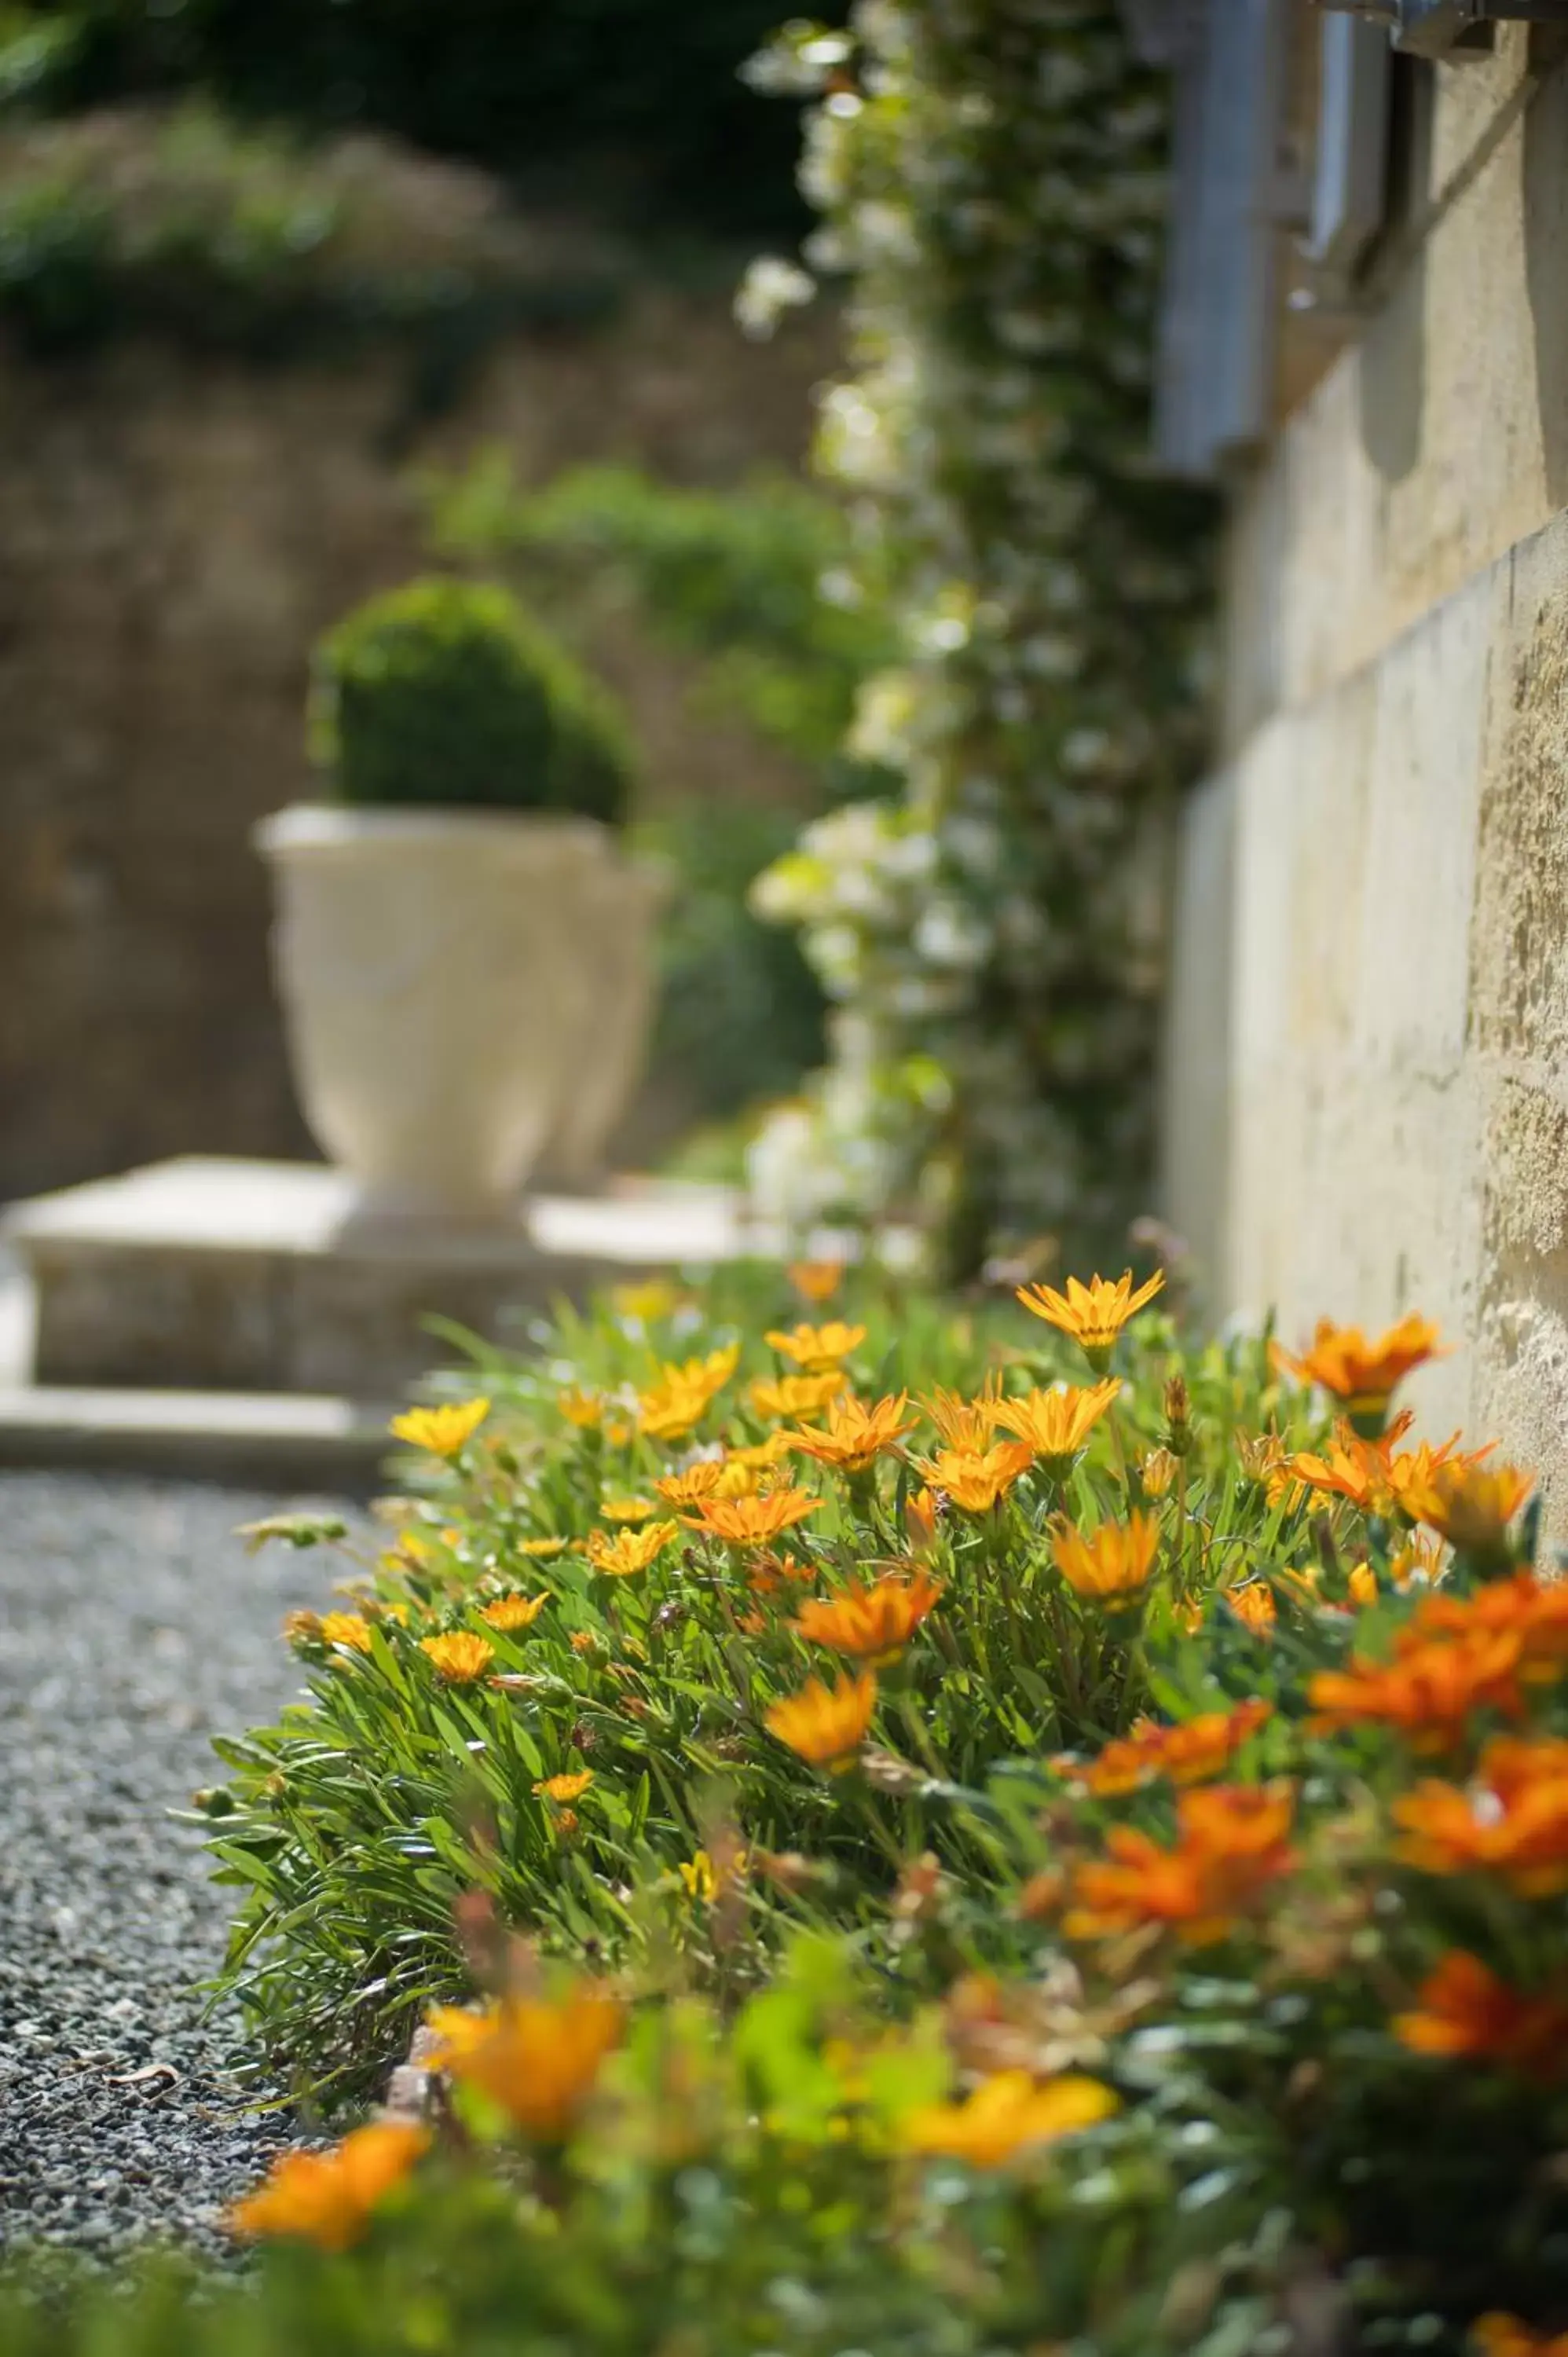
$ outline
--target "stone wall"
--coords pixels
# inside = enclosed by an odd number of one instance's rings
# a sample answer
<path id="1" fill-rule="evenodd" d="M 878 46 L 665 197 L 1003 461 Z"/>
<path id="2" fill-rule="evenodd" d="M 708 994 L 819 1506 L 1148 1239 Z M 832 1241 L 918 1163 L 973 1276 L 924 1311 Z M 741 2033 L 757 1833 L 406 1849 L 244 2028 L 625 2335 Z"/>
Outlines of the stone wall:
<path id="1" fill-rule="evenodd" d="M 1166 1206 L 1207 1261 L 1217 1306 L 1256 1315 L 1273 1306 L 1292 1337 L 1321 1314 L 1380 1322 L 1418 1306 L 1441 1319 L 1456 1349 L 1415 1386 L 1429 1424 L 1492 1432 L 1547 1477 L 1557 1524 L 1568 1523 L 1568 65 L 1561 36 L 1501 27 L 1491 60 L 1436 70 L 1419 201 L 1383 260 L 1377 306 L 1361 332 L 1288 422 L 1235 508 L 1224 673 L 1225 762 L 1187 812 L 1166 1085 Z"/>
<path id="2" fill-rule="evenodd" d="M 300 715 L 314 636 L 349 605 L 424 562 L 413 475 L 500 441 L 529 481 L 587 458 L 627 457 L 682 481 L 729 481 L 759 464 L 797 462 L 809 427 L 809 387 L 829 364 L 826 334 L 808 331 L 761 350 L 738 337 L 718 275 L 703 289 L 646 285 L 603 326 L 514 334 L 488 355 L 454 414 L 398 440 L 404 390 L 396 355 L 262 369 L 186 356 L 166 345 L 118 343 L 87 362 L 40 365 L 0 350 L 0 1196 L 22 1194 L 179 1151 L 287 1154 L 308 1150 L 290 1094 L 266 968 L 264 891 L 247 838 L 253 821 L 306 788 Z M 654 792 L 792 791 L 747 739 L 689 723 L 672 665 L 630 640 L 608 650 L 609 666 L 632 704 Z M 402 168 L 404 200 L 418 204 L 428 179 Z"/>

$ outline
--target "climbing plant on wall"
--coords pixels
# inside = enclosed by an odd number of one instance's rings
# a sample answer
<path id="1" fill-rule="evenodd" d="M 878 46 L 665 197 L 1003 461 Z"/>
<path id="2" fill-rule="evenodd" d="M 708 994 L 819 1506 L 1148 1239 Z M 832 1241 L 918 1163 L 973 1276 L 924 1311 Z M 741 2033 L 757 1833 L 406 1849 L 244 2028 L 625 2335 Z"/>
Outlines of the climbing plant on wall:
<path id="1" fill-rule="evenodd" d="M 914 1208 L 943 1236 L 950 1265 L 969 1269 L 998 1244 L 1060 1226 L 1107 1237 L 1141 1204 L 1150 1164 L 1154 1034 L 1161 969 L 1164 822 L 1200 750 L 1209 511 L 1198 494 L 1151 478 L 1147 421 L 1166 181 L 1164 84 L 1131 57 L 1112 0 L 859 0 L 847 32 L 795 24 L 752 69 L 767 87 L 814 91 L 801 181 L 822 221 L 805 253 L 813 271 L 848 279 L 850 372 L 822 400 L 817 459 L 853 504 L 859 576 L 894 599 L 902 659 L 862 691 L 854 749 L 898 771 L 899 794 L 819 819 L 757 888 L 766 911 L 796 923 L 836 1006 L 833 1057 L 806 1115 L 792 1112 L 760 1144 L 757 1166 L 796 1210 Z M 762 297 L 800 298 L 808 282 L 774 260 L 758 270 L 741 313 L 755 326 Z"/>

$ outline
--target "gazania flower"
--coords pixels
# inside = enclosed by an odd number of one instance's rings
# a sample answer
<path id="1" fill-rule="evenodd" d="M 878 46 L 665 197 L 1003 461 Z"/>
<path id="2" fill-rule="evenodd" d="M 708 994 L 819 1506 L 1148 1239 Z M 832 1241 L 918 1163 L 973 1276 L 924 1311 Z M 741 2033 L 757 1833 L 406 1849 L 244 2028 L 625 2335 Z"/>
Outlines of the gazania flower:
<path id="1" fill-rule="evenodd" d="M 1286 1463 L 1288 1453 L 1279 1435 L 1272 1430 L 1253 1435 L 1238 1426 L 1231 1437 L 1237 1460 L 1248 1480 L 1260 1487 L 1265 1487 Z"/>
<path id="2" fill-rule="evenodd" d="M 778 1593 L 789 1587 L 806 1584 L 814 1577 L 813 1569 L 801 1564 L 792 1555 L 768 1552 L 756 1555 L 747 1570 L 747 1585 L 753 1594 L 763 1597 Z"/>
<path id="3" fill-rule="evenodd" d="M 1358 1327 L 1337 1327 L 1329 1319 L 1319 1320 L 1311 1347 L 1297 1357 L 1273 1344 L 1274 1364 L 1306 1383 L 1315 1384 L 1343 1402 L 1353 1423 L 1374 1432 L 1383 1420 L 1392 1393 L 1404 1376 L 1439 1353 L 1437 1327 L 1413 1312 L 1372 1340 Z"/>
<path id="4" fill-rule="evenodd" d="M 788 1332 L 769 1330 L 765 1339 L 779 1354 L 789 1359 L 806 1373 L 821 1373 L 837 1367 L 855 1351 L 865 1339 L 867 1329 L 863 1325 L 851 1325 L 840 1319 L 814 1327 L 802 1322 Z"/>
<path id="5" fill-rule="evenodd" d="M 328 2152 L 288 2152 L 278 2158 L 264 2183 L 232 2207 L 227 2216 L 233 2232 L 251 2239 L 286 2237 L 305 2240 L 330 2252 L 344 2252 L 361 2237 L 377 2205 L 405 2177 L 430 2143 L 429 2132 L 421 2126 L 401 2122 L 377 2122 L 353 2131 Z"/>
<path id="6" fill-rule="evenodd" d="M 595 1781 L 594 1771 L 590 1769 L 578 1771 L 561 1773 L 534 1782 L 532 1788 L 535 1796 L 542 1796 L 558 1803 L 568 1803 L 579 1799 Z"/>
<path id="7" fill-rule="evenodd" d="M 822 1501 L 798 1488 L 784 1488 L 765 1495 L 729 1500 L 713 1499 L 702 1502 L 696 1514 L 683 1518 L 690 1525 L 729 1544 L 762 1547 L 819 1510 Z"/>
<path id="8" fill-rule="evenodd" d="M 910 1493 L 906 1501 L 904 1517 L 906 1535 L 912 1552 L 918 1555 L 928 1555 L 935 1550 L 940 1532 L 940 1504 L 938 1493 L 928 1485 Z"/>
<path id="9" fill-rule="evenodd" d="M 1552 2334 L 1534 2330 L 1519 2318 L 1506 2312 L 1493 2311 L 1476 2319 L 1469 2327 L 1469 2339 L 1481 2357 L 1568 2357 L 1568 2332 Z"/>
<path id="10" fill-rule="evenodd" d="M 1441 1876 L 1479 1872 L 1495 1874 L 1524 1899 L 1552 1895 L 1568 1888 L 1568 1740 L 1499 1737 L 1486 1745 L 1471 1783 L 1462 1786 L 1428 1779 L 1393 1802 L 1391 1813 L 1402 1835 L 1396 1855 L 1419 1870 Z"/>
<path id="11" fill-rule="evenodd" d="M 422 1639 L 419 1644 L 443 1680 L 450 1684 L 472 1684 L 484 1675 L 495 1658 L 493 1645 L 476 1632 L 462 1631 Z"/>
<path id="12" fill-rule="evenodd" d="M 565 1537 L 535 1537 L 520 1543 L 516 1551 L 522 1555 L 534 1560 L 548 1560 L 558 1556 L 565 1551 L 570 1543 Z"/>
<path id="13" fill-rule="evenodd" d="M 335 1610 L 321 1616 L 317 1632 L 323 1642 L 366 1653 L 371 1651 L 371 1633 L 370 1621 L 360 1613 Z"/>
<path id="14" fill-rule="evenodd" d="M 712 1906 L 735 1879 L 746 1873 L 749 1862 L 746 1851 L 732 1846 L 715 1859 L 706 1849 L 699 1848 L 690 1861 L 681 1863 L 677 1869 L 689 1899 Z"/>
<path id="15" fill-rule="evenodd" d="M 783 1422 L 813 1417 L 847 1387 L 848 1378 L 841 1367 L 822 1373 L 784 1375 L 777 1378 L 757 1377 L 746 1386 L 746 1397 L 753 1414 L 765 1422 Z"/>
<path id="16" fill-rule="evenodd" d="M 639 1283 L 620 1285 L 610 1288 L 609 1298 L 614 1314 L 619 1318 L 641 1325 L 651 1324 L 669 1316 L 680 1305 L 681 1296 L 677 1288 L 666 1280 L 654 1279 Z"/>
<path id="17" fill-rule="evenodd" d="M 601 1520 L 618 1525 L 634 1525 L 649 1521 L 658 1511 L 652 1501 L 636 1497 L 615 1497 L 603 1499 L 600 1508 Z"/>
<path id="18" fill-rule="evenodd" d="M 680 1535 L 680 1526 L 675 1521 L 662 1520 L 638 1529 L 620 1529 L 612 1537 L 596 1529 L 588 1534 L 585 1550 L 594 1569 L 609 1577 L 632 1577 L 646 1571 L 669 1544 Z"/>
<path id="19" fill-rule="evenodd" d="M 1095 1796 L 1109 1797 L 1129 1793 L 1161 1776 L 1182 1787 L 1201 1782 L 1226 1771 L 1248 1738 L 1273 1715 L 1271 1703 L 1253 1699 L 1229 1712 L 1207 1712 L 1173 1727 L 1160 1726 L 1145 1719 L 1135 1726 L 1129 1736 L 1108 1742 L 1092 1760 L 1070 1771 Z"/>
<path id="20" fill-rule="evenodd" d="M 1065 1480 L 1086 1444 L 1089 1435 L 1121 1389 L 1120 1382 L 1113 1378 L 1090 1388 L 1065 1386 L 1049 1390 L 1033 1390 L 1022 1398 L 998 1400 L 995 1422 L 1017 1437 L 1055 1480 Z"/>
<path id="21" fill-rule="evenodd" d="M 324 1641 L 323 1617 L 312 1609 L 295 1609 L 285 1615 L 281 1634 L 291 1646 L 308 1646 Z"/>
<path id="22" fill-rule="evenodd" d="M 1177 1837 L 1174 1847 L 1164 1848 L 1144 1834 L 1124 1826 L 1113 1827 L 1106 1839 L 1110 1859 L 1082 1863 L 1074 1871 L 1064 1930 L 1073 1939 L 1117 1936 L 1155 1924 L 1170 1927 L 1186 1945 L 1202 1945 L 1224 1938 L 1273 1882 L 1293 1869 L 1296 1859 L 1288 1844 L 1294 1817 L 1294 1792 L 1287 1782 L 1258 1786 L 1220 1786 L 1185 1792 L 1177 1802 Z"/>
<path id="23" fill-rule="evenodd" d="M 728 1448 L 724 1461 L 724 1479 L 717 1494 L 743 1495 L 757 1486 L 754 1479 L 748 1483 L 741 1478 L 775 1469 L 788 1461 L 792 1452 L 789 1435 L 776 1429 L 764 1442 Z"/>
<path id="24" fill-rule="evenodd" d="M 910 2151 L 960 2159 L 982 2169 L 1000 2169 L 1020 2155 L 1101 2121 L 1119 2108 L 1115 2093 L 1095 2080 L 1073 2074 L 1040 2082 L 1026 2070 L 1005 2070 L 988 2076 L 962 2104 L 925 2105 L 911 2113 L 903 2125 L 902 2141 Z"/>
<path id="25" fill-rule="evenodd" d="M 947 1449 L 967 1455 L 983 1455 L 993 1442 L 1002 1400 L 999 1375 L 988 1379 L 981 1393 L 970 1399 L 938 1386 L 918 1403 Z"/>
<path id="26" fill-rule="evenodd" d="M 553 2145 L 565 2140 L 592 2093 L 607 2056 L 619 2044 L 624 2029 L 624 2008 L 607 1991 L 585 1981 L 559 1999 L 514 1996 L 505 1998 L 478 2016 L 455 2008 L 437 2008 L 429 2018 L 439 2041 L 432 2061 L 460 2083 L 477 2085 L 509 2115 L 514 2125 L 537 2141 Z"/>
<path id="27" fill-rule="evenodd" d="M 1412 1519 L 1425 1523 L 1450 1542 L 1456 1553 L 1491 1561 L 1508 1554 L 1508 1528 L 1533 1487 L 1531 1477 L 1514 1466 L 1487 1468 L 1469 1458 L 1437 1464 L 1426 1480 L 1412 1481 L 1401 1502 Z"/>
<path id="28" fill-rule="evenodd" d="M 1139 1480 L 1145 1498 L 1157 1499 L 1167 1494 L 1174 1484 L 1180 1462 L 1169 1448 L 1159 1447 L 1149 1451 L 1144 1458 L 1139 1468 Z"/>
<path id="29" fill-rule="evenodd" d="M 1033 1461 L 1028 1447 L 1016 1441 L 993 1445 L 982 1454 L 944 1448 L 935 1458 L 921 1461 L 921 1469 L 929 1485 L 960 1512 L 978 1515 L 991 1512 Z"/>
<path id="30" fill-rule="evenodd" d="M 1221 1592 L 1226 1604 L 1238 1620 L 1254 1634 L 1270 1637 L 1277 1621 L 1277 1606 L 1272 1590 L 1266 1581 L 1253 1579 L 1240 1585 L 1225 1588 Z"/>
<path id="31" fill-rule="evenodd" d="M 800 1691 L 773 1704 L 766 1712 L 766 1725 L 774 1737 L 811 1764 L 838 1774 L 851 1767 L 868 1730 L 878 1694 L 875 1675 L 868 1671 L 830 1685 L 814 1678 Z"/>
<path id="32" fill-rule="evenodd" d="M 841 1260 L 815 1259 L 792 1263 L 786 1271 L 790 1285 L 802 1300 L 818 1307 L 833 1297 L 843 1280 L 844 1263 Z"/>
<path id="33" fill-rule="evenodd" d="M 717 1493 L 725 1469 L 724 1461 L 717 1458 L 699 1460 L 682 1471 L 661 1478 L 653 1485 L 660 1498 L 677 1508 L 696 1504 Z"/>
<path id="34" fill-rule="evenodd" d="M 1465 1951 L 1449 1951 L 1423 1982 L 1412 2010 L 1395 2017 L 1391 2026 L 1396 2037 L 1412 2050 L 1430 2055 L 1492 2061 L 1531 2077 L 1556 2075 L 1568 2057 L 1568 1993 L 1527 1996 L 1498 1978 L 1482 1960 Z"/>
<path id="35" fill-rule="evenodd" d="M 802 1637 L 852 1658 L 880 1667 L 896 1660 L 941 1596 L 941 1587 L 920 1571 L 911 1580 L 897 1577 L 883 1577 L 867 1588 L 856 1580 L 833 1598 L 810 1599 L 802 1605 L 792 1625 Z"/>
<path id="36" fill-rule="evenodd" d="M 666 1378 L 639 1394 L 637 1429 L 647 1437 L 667 1440 L 684 1437 L 701 1421 L 711 1405 L 713 1395 L 703 1385 Z"/>
<path id="37" fill-rule="evenodd" d="M 1127 1322 L 1164 1289 L 1164 1272 L 1157 1272 L 1135 1291 L 1130 1269 L 1114 1284 L 1097 1275 L 1087 1286 L 1069 1276 L 1065 1295 L 1043 1283 L 1018 1288 L 1015 1297 L 1027 1310 L 1077 1341 L 1097 1372 L 1103 1372 L 1114 1343 Z"/>
<path id="38" fill-rule="evenodd" d="M 908 1394 L 867 1403 L 853 1395 L 832 1401 L 827 1409 L 826 1423 L 822 1431 L 796 1431 L 789 1436 L 793 1449 L 833 1469 L 849 1473 L 865 1472 L 880 1455 L 897 1448 L 900 1439 L 913 1427 L 914 1419 L 907 1417 Z"/>
<path id="39" fill-rule="evenodd" d="M 531 1627 L 550 1601 L 548 1594 L 531 1598 L 521 1593 L 513 1593 L 497 1598 L 480 1607 L 480 1617 L 492 1628 L 503 1632 L 514 1632 Z"/>
<path id="40" fill-rule="evenodd" d="M 557 1394 L 557 1407 L 566 1421 L 580 1429 L 596 1428 L 602 1422 L 605 1411 L 605 1403 L 601 1396 L 574 1386 L 563 1390 Z"/>
<path id="41" fill-rule="evenodd" d="M 1521 1569 L 1487 1582 L 1466 1597 L 1438 1591 L 1424 1597 L 1416 1607 L 1407 1631 L 1402 1632 L 1401 1649 L 1428 1638 L 1466 1638 L 1483 1633 L 1507 1633 L 1519 1639 L 1521 1678 L 1530 1684 L 1548 1682 L 1568 1665 L 1568 1583 L 1559 1579 L 1541 1581 L 1532 1570 Z"/>
<path id="42" fill-rule="evenodd" d="M 1124 1524 L 1105 1522 L 1087 1536 L 1059 1515 L 1052 1524 L 1052 1555 L 1064 1579 L 1077 1595 L 1103 1601 L 1124 1599 L 1141 1593 L 1149 1579 L 1159 1546 L 1159 1524 L 1154 1516 L 1134 1511 Z"/>
<path id="43" fill-rule="evenodd" d="M 392 1418 L 390 1428 L 394 1437 L 444 1458 L 452 1458 L 458 1454 L 489 1413 L 490 1401 L 482 1396 L 463 1403 L 410 1409 Z"/>
<path id="44" fill-rule="evenodd" d="M 1392 1662 L 1381 1664 L 1353 1655 L 1346 1671 L 1318 1673 L 1310 1682 L 1307 1697 L 1314 1709 L 1313 1731 L 1330 1732 L 1362 1724 L 1380 1723 L 1400 1729 L 1418 1749 L 1439 1750 L 1452 1747 L 1464 1738 L 1474 1713 L 1485 1707 L 1517 1713 L 1520 1641 L 1516 1631 L 1478 1630 L 1456 1638 L 1423 1641 L 1410 1631 Z"/>

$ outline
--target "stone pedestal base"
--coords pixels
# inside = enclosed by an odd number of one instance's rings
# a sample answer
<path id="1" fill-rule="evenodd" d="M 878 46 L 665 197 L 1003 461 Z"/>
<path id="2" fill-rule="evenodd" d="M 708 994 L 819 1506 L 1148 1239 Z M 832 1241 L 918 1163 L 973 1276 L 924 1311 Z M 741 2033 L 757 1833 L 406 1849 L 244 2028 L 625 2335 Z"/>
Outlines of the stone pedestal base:
<path id="1" fill-rule="evenodd" d="M 523 1318 L 563 1296 L 579 1298 L 596 1285 L 732 1258 L 768 1245 L 747 1228 L 739 1199 L 725 1189 L 634 1184 L 593 1199 L 538 1198 L 507 1227 L 366 1224 L 355 1220 L 348 1184 L 332 1169 L 305 1165 L 187 1157 L 22 1203 L 5 1216 L 5 1232 L 37 1290 L 36 1384 L 334 1394 L 359 1400 L 394 1401 L 444 1351 L 422 1322 L 434 1312 L 494 1340 L 518 1340 Z"/>

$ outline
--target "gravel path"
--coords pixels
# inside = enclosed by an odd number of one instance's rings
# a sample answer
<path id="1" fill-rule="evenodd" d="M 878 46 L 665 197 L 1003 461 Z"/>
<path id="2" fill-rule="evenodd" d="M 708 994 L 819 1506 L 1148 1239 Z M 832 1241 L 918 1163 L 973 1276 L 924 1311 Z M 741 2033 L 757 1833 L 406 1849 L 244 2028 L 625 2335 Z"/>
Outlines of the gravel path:
<path id="1" fill-rule="evenodd" d="M 299 1682 L 276 1632 L 285 1609 L 320 1600 L 331 1561 L 274 1546 L 249 1559 L 233 1526 L 278 1507 L 279 1501 L 185 1484 L 28 1473 L 0 1476 L 0 2246 L 41 2238 L 106 2253 L 153 2230 L 226 2249 L 217 2221 L 223 2203 L 255 2179 L 290 2133 L 285 2119 L 251 2115 L 229 2074 L 240 2041 L 231 2018 L 204 2023 L 196 1986 L 220 1958 L 229 1894 L 209 1885 L 194 1835 L 170 1824 L 165 1813 L 221 1773 L 205 1738 L 270 1717 Z"/>

